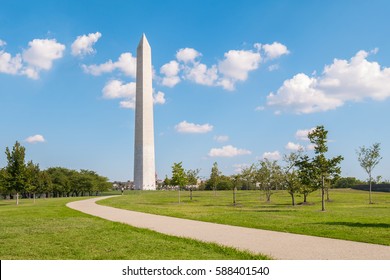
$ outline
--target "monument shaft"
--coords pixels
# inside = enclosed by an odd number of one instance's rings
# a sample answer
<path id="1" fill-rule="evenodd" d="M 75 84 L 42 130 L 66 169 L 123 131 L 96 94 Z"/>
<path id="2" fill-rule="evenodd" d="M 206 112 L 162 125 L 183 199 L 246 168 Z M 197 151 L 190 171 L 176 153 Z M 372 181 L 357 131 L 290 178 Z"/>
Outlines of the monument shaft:
<path id="1" fill-rule="evenodd" d="M 143 35 L 137 49 L 137 60 L 136 83 L 136 96 L 135 119 L 135 133 L 134 156 L 134 185 L 135 189 L 144 190 L 155 190 L 155 162 L 154 139 L 153 103 L 152 88 L 152 74 L 151 49 L 145 35 Z"/>

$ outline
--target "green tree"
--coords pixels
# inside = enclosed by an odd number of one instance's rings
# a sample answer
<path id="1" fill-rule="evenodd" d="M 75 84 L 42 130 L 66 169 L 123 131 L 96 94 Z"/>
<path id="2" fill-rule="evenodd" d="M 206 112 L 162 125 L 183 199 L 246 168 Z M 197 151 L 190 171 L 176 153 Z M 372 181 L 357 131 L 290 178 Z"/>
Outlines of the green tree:
<path id="1" fill-rule="evenodd" d="M 214 162 L 211 171 L 210 177 L 208 181 L 208 186 L 209 184 L 214 191 L 214 195 L 216 195 L 216 191 L 218 184 L 220 180 L 220 177 L 222 173 L 219 170 L 217 162 Z"/>
<path id="2" fill-rule="evenodd" d="M 192 197 L 193 187 L 198 185 L 199 175 L 200 169 L 196 169 L 192 170 L 190 169 L 186 171 L 186 175 L 188 180 L 188 183 L 190 191 L 190 200 L 192 200 L 193 196 Z"/>
<path id="3" fill-rule="evenodd" d="M 380 155 L 380 143 L 374 143 L 372 146 L 368 147 L 363 146 L 359 147 L 357 151 L 356 151 L 358 158 L 358 160 L 361 166 L 366 172 L 368 174 L 369 180 L 369 204 L 372 204 L 371 192 L 372 186 L 372 172 L 375 167 L 379 163 L 382 158 Z"/>
<path id="4" fill-rule="evenodd" d="M 313 168 L 311 161 L 307 155 L 303 155 L 298 163 L 298 176 L 300 184 L 299 183 L 299 188 L 298 192 L 303 195 L 304 198 L 303 203 L 307 203 L 307 199 L 308 195 L 318 188 L 316 184 L 315 183 L 317 180 L 318 175 L 316 173 L 317 169 Z"/>
<path id="5" fill-rule="evenodd" d="M 259 167 L 256 173 L 256 177 L 258 184 L 259 182 L 260 187 L 264 192 L 266 196 L 266 201 L 269 202 L 271 201 L 271 196 L 274 190 L 280 189 L 283 185 L 283 176 L 281 168 L 276 161 L 272 161 L 268 159 L 264 159 L 259 161 Z"/>
<path id="6" fill-rule="evenodd" d="M 297 169 L 298 163 L 302 155 L 303 150 L 299 150 L 296 152 L 292 152 L 289 154 L 284 155 L 283 160 L 285 163 L 283 170 L 285 183 L 285 187 L 287 191 L 290 195 L 292 200 L 292 204 L 294 207 L 295 203 L 295 193 L 299 192 L 301 185 L 298 174 L 298 170 Z"/>
<path id="7" fill-rule="evenodd" d="M 26 170 L 27 180 L 26 191 L 29 198 L 31 194 L 33 194 L 34 202 L 35 204 L 35 198 L 37 193 L 38 193 L 42 190 L 43 180 L 42 182 L 42 177 L 40 173 L 40 169 L 38 164 L 34 164 L 31 160 L 27 163 Z"/>
<path id="8" fill-rule="evenodd" d="M 315 155 L 310 164 L 313 169 L 314 173 L 313 174 L 314 183 L 317 187 L 321 189 L 322 207 L 322 211 L 325 211 L 325 192 L 326 188 L 325 181 L 330 180 L 338 176 L 341 172 L 339 165 L 343 159 L 343 157 L 339 156 L 328 159 L 325 156 L 325 154 L 328 150 L 327 141 L 327 137 L 328 131 L 324 129 L 324 126 L 318 126 L 307 135 L 311 143 L 314 144 L 314 149 Z"/>
<path id="9" fill-rule="evenodd" d="M 19 193 L 23 192 L 27 184 L 26 168 L 25 159 L 25 148 L 17 141 L 13 147 L 12 151 L 6 146 L 7 165 L 5 168 L 5 181 L 7 189 L 11 192 L 13 191 L 16 192 L 16 204 L 19 205 Z"/>
<path id="10" fill-rule="evenodd" d="M 184 169 L 182 166 L 182 162 L 178 162 L 180 163 L 174 163 L 172 167 L 172 175 L 171 184 L 175 186 L 178 186 L 179 196 L 179 204 L 180 202 L 180 192 L 181 188 L 182 188 L 188 184 L 188 179 Z"/>

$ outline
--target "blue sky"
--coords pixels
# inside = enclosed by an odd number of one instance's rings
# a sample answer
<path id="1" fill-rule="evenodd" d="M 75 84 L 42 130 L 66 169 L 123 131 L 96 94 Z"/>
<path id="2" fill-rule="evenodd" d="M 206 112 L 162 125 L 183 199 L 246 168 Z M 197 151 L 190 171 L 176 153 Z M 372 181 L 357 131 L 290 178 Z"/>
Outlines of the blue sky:
<path id="1" fill-rule="evenodd" d="M 224 174 L 232 174 L 242 167 L 265 157 L 276 159 L 300 146 L 311 150 L 304 133 L 317 125 L 324 125 L 329 132 L 329 156 L 343 154 L 342 176 L 366 177 L 357 161 L 355 150 L 360 146 L 381 142 L 383 159 L 373 174 L 389 179 L 390 152 L 389 111 L 390 99 L 390 3 L 386 1 L 124 1 L 0 1 L 0 151 L 20 140 L 27 149 L 27 156 L 42 167 L 61 166 L 74 169 L 91 169 L 114 180 L 133 180 L 134 110 L 134 84 L 136 48 L 143 32 L 151 44 L 154 74 L 156 169 L 160 178 L 170 175 L 172 163 L 182 161 L 186 169 L 201 168 L 201 176 L 208 177 L 213 162 L 217 161 Z M 5 155 L 0 153 L 0 167 L 6 164 Z"/>

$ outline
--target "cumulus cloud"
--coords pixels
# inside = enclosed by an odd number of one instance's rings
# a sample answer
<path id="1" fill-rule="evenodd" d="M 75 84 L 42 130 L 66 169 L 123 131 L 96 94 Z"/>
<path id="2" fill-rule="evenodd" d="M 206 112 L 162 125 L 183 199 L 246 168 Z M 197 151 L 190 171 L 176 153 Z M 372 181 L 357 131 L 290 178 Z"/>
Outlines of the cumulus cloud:
<path id="1" fill-rule="evenodd" d="M 165 99 L 165 94 L 163 92 L 159 91 L 157 93 L 153 95 L 153 100 L 154 104 L 165 104 L 166 100 Z"/>
<path id="2" fill-rule="evenodd" d="M 162 83 L 162 85 L 170 87 L 174 87 L 176 84 L 180 82 L 180 78 L 178 76 L 180 70 L 178 61 L 173 60 L 168 63 L 163 65 L 160 69 L 160 73 L 164 75 L 164 76 L 161 83 Z"/>
<path id="3" fill-rule="evenodd" d="M 299 140 L 305 141 L 309 141 L 308 136 L 308 134 L 314 130 L 316 128 L 312 127 L 314 128 L 307 129 L 297 130 L 296 134 L 295 132 L 295 137 Z"/>
<path id="4" fill-rule="evenodd" d="M 302 150 L 303 148 L 304 147 L 299 144 L 291 142 L 287 142 L 289 143 L 284 147 L 288 150 L 295 151 Z"/>
<path id="5" fill-rule="evenodd" d="M 11 74 L 15 75 L 19 73 L 23 66 L 22 61 L 21 55 L 17 54 L 16 56 L 12 57 L 12 55 L 4 51 L 0 51 L 0 73 Z"/>
<path id="6" fill-rule="evenodd" d="M 65 47 L 64 45 L 59 43 L 54 39 L 34 39 L 28 43 L 28 48 L 21 54 L 19 53 L 14 56 L 4 50 L 0 50 L 0 73 L 3 73 L 15 75 L 25 75 L 32 79 L 38 79 L 40 71 L 45 70 L 51 70 L 53 63 L 53 61 L 62 58 Z M 0 40 L 0 47 L 6 46 L 5 42 Z"/>
<path id="7" fill-rule="evenodd" d="M 275 59 L 283 55 L 285 55 L 289 54 L 289 51 L 286 46 L 278 42 L 275 42 L 271 44 L 265 44 L 261 46 L 265 53 L 267 59 Z"/>
<path id="8" fill-rule="evenodd" d="M 228 90 L 234 90 L 237 82 L 242 82 L 248 79 L 249 72 L 259 69 L 263 54 L 267 59 L 275 59 L 282 55 L 289 54 L 287 47 L 280 43 L 276 42 L 272 44 L 263 45 L 259 43 L 254 44 L 252 50 L 230 50 L 224 53 L 224 58 L 218 62 L 210 66 L 201 62 L 201 58 L 202 54 L 198 51 L 192 48 L 183 48 L 176 52 L 176 60 L 171 61 L 161 67 L 160 72 L 164 76 L 161 80 L 162 85 L 173 87 L 182 80 L 188 80 L 198 84 L 209 86 L 218 86 Z M 270 72 L 277 70 L 279 66 L 275 64 L 269 67 Z"/>
<path id="9" fill-rule="evenodd" d="M 120 56 L 116 62 L 109 60 L 107 62 L 100 64 L 82 65 L 84 72 L 92 75 L 97 76 L 101 75 L 105 73 L 110 73 L 115 70 L 119 70 L 124 74 L 131 77 L 136 78 L 136 57 L 133 57 L 132 54 L 127 52 L 120 55 Z"/>
<path id="10" fill-rule="evenodd" d="M 249 72 L 258 68 L 260 63 L 261 57 L 259 53 L 251 51 L 241 50 L 230 50 L 224 54 L 225 59 L 219 62 L 218 66 L 218 70 L 225 76 L 223 77 L 229 78 L 235 80 L 245 81 L 248 77 Z"/>
<path id="11" fill-rule="evenodd" d="M 120 108 L 129 109 L 135 109 L 135 98 L 130 98 L 132 99 L 120 101 Z"/>
<path id="12" fill-rule="evenodd" d="M 97 33 L 91 33 L 87 35 L 84 35 L 78 36 L 71 46 L 72 54 L 74 56 L 82 56 L 91 54 L 95 52 L 93 48 L 93 46 L 99 39 L 102 36 L 100 32 L 95 32 Z"/>
<path id="13" fill-rule="evenodd" d="M 65 49 L 64 45 L 59 43 L 54 39 L 33 39 L 35 40 L 28 42 L 29 48 L 23 52 L 22 56 L 24 61 L 32 67 L 34 67 L 37 69 L 42 69 L 47 70 L 51 69 L 54 60 L 61 58 Z"/>
<path id="14" fill-rule="evenodd" d="M 191 63 L 195 62 L 195 59 L 202 55 L 201 54 L 201 53 L 192 48 L 183 48 L 176 52 L 176 57 L 178 61 L 186 63 L 193 62 Z"/>
<path id="15" fill-rule="evenodd" d="M 231 145 L 226 145 L 228 146 L 224 146 L 221 148 L 213 148 L 209 151 L 208 156 L 213 157 L 233 157 L 241 155 L 247 155 L 251 154 L 251 151 L 237 148 Z"/>
<path id="16" fill-rule="evenodd" d="M 112 80 L 108 82 L 107 82 L 102 91 L 103 93 L 103 97 L 108 99 L 125 98 L 135 97 L 136 88 L 136 84 L 135 82 L 131 82 L 126 84 L 119 80 Z"/>
<path id="17" fill-rule="evenodd" d="M 306 146 L 306 150 L 310 151 L 311 149 L 311 151 L 315 149 L 315 144 L 309 144 Z"/>
<path id="18" fill-rule="evenodd" d="M 209 68 L 204 64 L 200 63 L 196 63 L 195 65 L 190 68 L 187 68 L 185 77 L 189 80 L 190 80 L 198 84 L 211 86 L 216 84 L 215 83 L 215 82 L 218 78 L 217 69 L 215 65 L 214 65 L 210 68 Z"/>
<path id="19" fill-rule="evenodd" d="M 214 140 L 218 142 L 227 142 L 229 139 L 230 138 L 226 135 L 221 135 L 217 136 L 214 136 Z"/>
<path id="20" fill-rule="evenodd" d="M 262 157 L 263 159 L 274 160 L 278 160 L 282 157 L 281 156 L 279 151 L 276 151 L 272 152 L 267 152 L 263 153 Z"/>
<path id="21" fill-rule="evenodd" d="M 6 46 L 6 42 L 5 41 L 0 39 L 0 47 L 2 47 Z"/>
<path id="22" fill-rule="evenodd" d="M 267 105 L 276 108 L 276 111 L 290 112 L 298 114 L 306 114 L 318 112 L 322 112 L 335 109 L 342 106 L 347 102 L 358 102 L 367 99 L 381 101 L 390 97 L 390 68 L 381 67 L 377 62 L 368 61 L 367 58 L 370 53 L 365 51 L 360 51 L 349 60 L 335 59 L 331 65 L 325 66 L 321 75 L 317 77 L 315 74 L 310 77 L 306 74 L 300 73 L 288 80 L 284 81 L 283 85 L 278 89 L 276 93 L 270 93 L 267 98 Z"/>
<path id="23" fill-rule="evenodd" d="M 31 136 L 30 136 L 25 139 L 26 142 L 34 144 L 36 143 L 45 142 L 45 140 L 43 136 L 39 134 Z"/>
<path id="24" fill-rule="evenodd" d="M 38 79 L 41 70 L 48 70 L 52 69 L 53 61 L 62 58 L 65 49 L 65 45 L 59 43 L 54 39 L 34 39 L 28 43 L 29 48 L 24 51 L 21 56 L 24 63 L 28 64 L 25 65 L 20 69 L 19 74 L 25 75 L 32 79 Z"/>
<path id="25" fill-rule="evenodd" d="M 246 163 L 241 163 L 243 164 L 235 164 L 233 165 L 234 169 L 234 172 L 237 173 L 241 173 L 244 169 L 249 167 L 250 165 Z"/>
<path id="26" fill-rule="evenodd" d="M 182 133 L 206 133 L 212 131 L 213 127 L 213 126 L 207 123 L 205 124 L 198 124 L 190 123 L 186 121 L 183 121 L 181 122 L 175 126 L 176 131 Z"/>

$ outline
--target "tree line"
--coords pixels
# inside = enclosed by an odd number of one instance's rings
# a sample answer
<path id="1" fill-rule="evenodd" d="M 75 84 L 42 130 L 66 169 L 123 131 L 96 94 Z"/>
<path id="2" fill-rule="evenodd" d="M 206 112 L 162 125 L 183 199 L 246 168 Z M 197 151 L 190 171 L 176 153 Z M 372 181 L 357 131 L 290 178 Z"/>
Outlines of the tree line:
<path id="1" fill-rule="evenodd" d="M 18 204 L 19 197 L 25 198 L 46 197 L 60 197 L 92 195 L 96 195 L 111 188 L 111 183 L 109 183 L 108 178 L 98 175 L 95 171 L 81 169 L 80 171 L 73 170 L 61 167 L 51 167 L 45 170 L 41 170 L 39 166 L 32 161 L 25 162 L 25 148 L 17 141 L 11 150 L 7 147 L 5 152 L 7 161 L 7 165 L 0 169 L 0 193 L 5 200 L 8 196 L 12 200 L 16 195 L 16 203 Z"/>
<path id="2" fill-rule="evenodd" d="M 296 194 L 303 196 L 303 204 L 308 203 L 307 199 L 310 194 L 316 190 L 320 190 L 321 196 L 321 210 L 325 212 L 325 202 L 330 200 L 329 193 L 329 189 L 333 187 L 346 187 L 347 184 L 362 183 L 354 178 L 340 178 L 341 170 L 340 164 L 344 158 L 341 155 L 329 158 L 326 155 L 328 151 L 327 138 L 328 131 L 322 126 L 318 126 L 308 134 L 308 138 L 314 147 L 314 155 L 311 157 L 301 149 L 284 155 L 282 164 L 275 160 L 263 159 L 249 166 L 242 169 L 240 173 L 230 176 L 223 175 L 219 170 L 217 162 L 213 164 L 210 175 L 208 179 L 200 183 L 198 189 L 203 190 L 233 190 L 233 203 L 235 204 L 236 190 L 261 190 L 265 195 L 267 202 L 270 202 L 272 194 L 277 190 L 285 190 L 291 195 L 291 204 L 296 206 Z M 181 162 L 172 164 L 172 178 L 166 177 L 161 188 L 168 188 L 175 186 L 188 189 L 192 192 L 193 186 L 187 187 L 189 185 L 194 185 L 199 179 L 199 170 L 185 170 Z M 372 203 L 371 194 L 371 185 L 373 181 L 372 174 L 372 170 L 380 162 L 380 144 L 376 143 L 367 148 L 365 146 L 359 147 L 356 151 L 360 165 L 368 173 L 369 189 L 369 203 Z"/>

